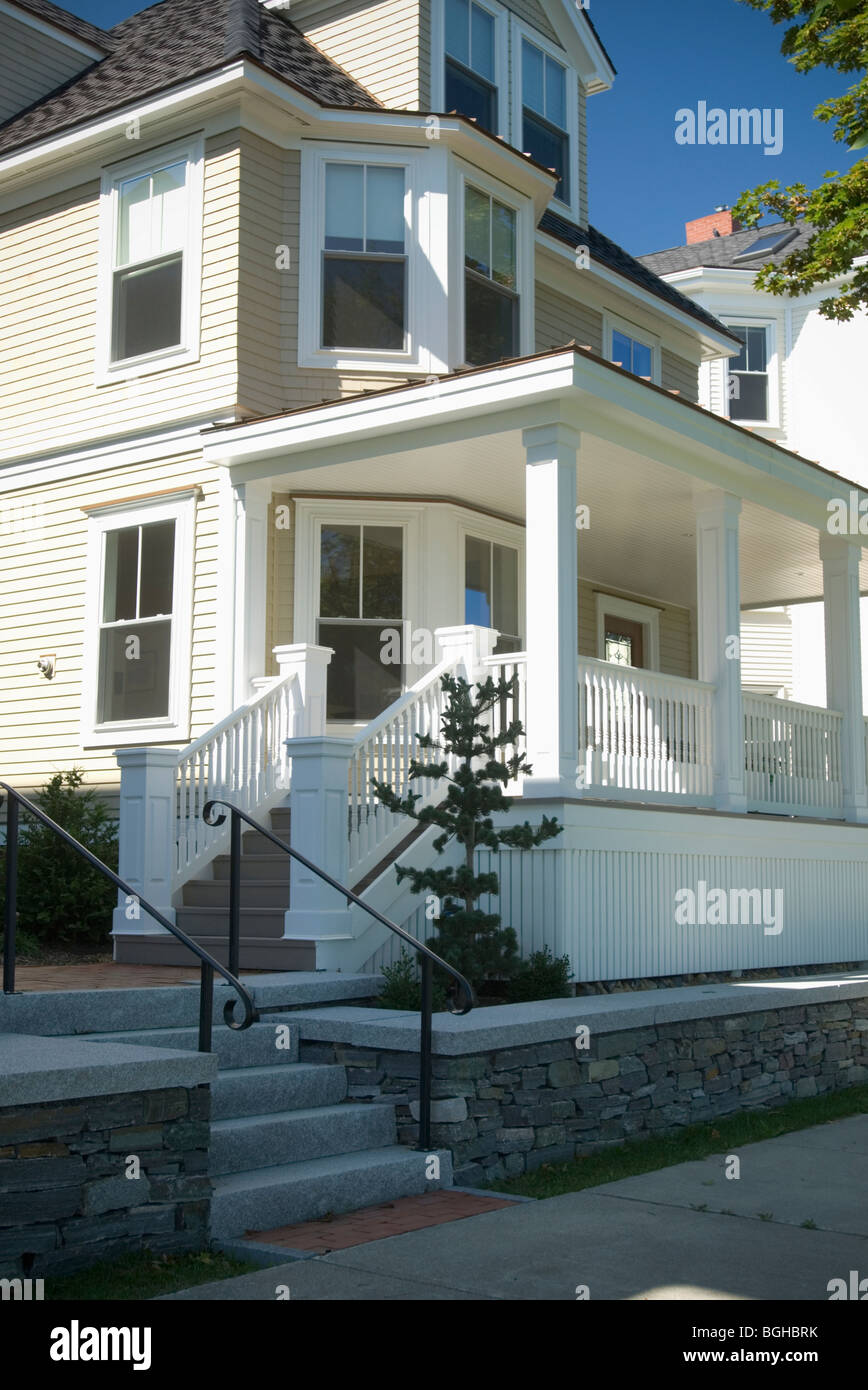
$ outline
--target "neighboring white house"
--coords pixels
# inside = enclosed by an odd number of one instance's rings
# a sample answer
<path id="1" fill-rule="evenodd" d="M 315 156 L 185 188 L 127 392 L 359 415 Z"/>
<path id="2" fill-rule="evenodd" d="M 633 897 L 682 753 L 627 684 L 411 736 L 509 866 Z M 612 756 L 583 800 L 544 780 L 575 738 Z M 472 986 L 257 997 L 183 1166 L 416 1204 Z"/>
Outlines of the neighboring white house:
<path id="1" fill-rule="evenodd" d="M 644 264 L 717 316 L 745 343 L 738 358 L 704 364 L 700 372 L 700 403 L 848 479 L 868 485 L 868 412 L 864 393 L 868 379 L 868 315 L 863 310 L 847 322 L 831 321 L 819 313 L 820 302 L 834 292 L 835 281 L 804 295 L 784 299 L 756 289 L 754 282 L 757 269 L 770 262 L 778 264 L 810 240 L 811 227 L 776 221 L 751 230 L 740 227 L 727 206 L 685 225 L 686 245 L 639 257 Z M 784 694 L 805 704 L 824 704 L 826 697 L 825 668 L 815 657 L 822 644 L 823 614 L 820 602 L 773 603 L 783 595 L 769 594 L 770 607 L 745 612 L 742 625 L 745 688 Z M 868 634 L 868 602 L 862 601 L 863 652 Z M 868 693 L 868 663 L 862 685 Z M 842 489 L 842 498 L 849 503 L 848 489 Z"/>
<path id="2" fill-rule="evenodd" d="M 565 833 L 531 854 L 500 853 L 501 910 L 527 953 L 548 945 L 586 981 L 868 959 L 868 790 L 858 593 L 868 582 L 860 535 L 829 536 L 825 521 L 852 459 L 813 463 L 783 448 L 774 430 L 748 429 L 698 405 L 698 374 L 722 373 L 739 340 L 719 319 L 615 245 L 589 222 L 586 102 L 611 87 L 615 70 L 585 9 L 570 0 L 305 0 L 163 0 L 105 33 L 40 0 L 0 0 L 0 61 L 20 73 L 16 110 L 0 127 L 0 484 L 3 522 L 0 603 L 0 779 L 26 791 L 73 764 L 120 809 L 120 871 L 135 893 L 114 915 L 115 958 L 133 963 L 187 960 L 138 900 L 225 954 L 228 911 L 226 828 L 204 823 L 205 803 L 223 797 L 291 836 L 292 846 L 412 933 L 432 934 L 425 907 L 396 877 L 395 863 L 431 863 L 433 834 L 387 812 L 371 791 L 375 777 L 404 791 L 418 733 L 439 730 L 443 673 L 516 678 L 494 720 L 520 718 L 532 773 L 516 779 L 514 818 L 559 818 Z M 243 965 L 353 970 L 382 965 L 391 933 L 306 870 L 295 871 L 255 832 L 244 842 Z M 741 609 L 824 596 L 828 622 L 813 659 L 830 673 L 828 709 L 744 688 L 738 638 Z M 678 915 L 686 893 L 704 905 L 696 921 Z"/>

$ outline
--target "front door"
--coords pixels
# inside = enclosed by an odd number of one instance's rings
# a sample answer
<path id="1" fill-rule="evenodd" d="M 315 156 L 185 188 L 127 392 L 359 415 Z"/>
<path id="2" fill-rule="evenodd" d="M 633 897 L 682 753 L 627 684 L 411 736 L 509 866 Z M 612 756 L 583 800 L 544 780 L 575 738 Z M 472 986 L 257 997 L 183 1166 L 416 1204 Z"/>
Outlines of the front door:
<path id="1" fill-rule="evenodd" d="M 363 524 L 323 524 L 320 529 L 320 573 L 317 642 L 335 651 L 328 668 L 327 721 L 354 724 L 368 722 L 402 694 L 404 683 L 404 527 Z"/>
<path id="2" fill-rule="evenodd" d="M 644 624 L 613 615 L 604 614 L 604 659 L 615 664 L 639 667 L 645 667 L 644 646 Z"/>

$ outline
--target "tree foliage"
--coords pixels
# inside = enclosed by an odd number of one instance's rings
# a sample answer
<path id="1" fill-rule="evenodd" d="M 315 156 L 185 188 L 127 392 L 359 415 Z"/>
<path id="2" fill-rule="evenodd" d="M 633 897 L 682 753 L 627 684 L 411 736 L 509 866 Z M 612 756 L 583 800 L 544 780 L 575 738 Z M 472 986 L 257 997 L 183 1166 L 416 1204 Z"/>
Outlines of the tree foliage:
<path id="1" fill-rule="evenodd" d="M 779 265 L 767 264 L 756 274 L 757 287 L 775 295 L 798 296 L 828 282 L 844 279 L 820 305 L 821 314 L 832 320 L 849 320 L 859 308 L 868 308 L 868 266 L 853 266 L 854 260 L 868 253 L 868 159 L 860 159 L 844 174 L 830 170 L 819 187 L 810 191 L 802 181 L 783 187 L 774 179 L 740 196 L 733 213 L 746 225 L 753 225 L 768 212 L 793 225 L 803 220 L 815 230 L 809 241 L 786 256 Z M 780 49 L 800 73 L 823 66 L 843 74 L 860 74 L 844 94 L 822 102 L 813 113 L 818 120 L 833 127 L 833 138 L 851 151 L 868 148 L 868 0 L 740 0 L 755 9 L 767 12 L 775 24 L 788 24 Z"/>

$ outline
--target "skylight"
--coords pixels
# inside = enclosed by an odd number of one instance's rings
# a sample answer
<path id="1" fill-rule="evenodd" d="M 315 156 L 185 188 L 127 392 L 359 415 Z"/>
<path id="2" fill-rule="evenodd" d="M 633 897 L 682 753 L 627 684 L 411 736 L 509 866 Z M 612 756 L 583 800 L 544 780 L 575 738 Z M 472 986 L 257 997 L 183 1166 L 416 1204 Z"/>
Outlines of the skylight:
<path id="1" fill-rule="evenodd" d="M 781 249 L 796 237 L 799 229 L 792 227 L 777 232 L 761 236 L 746 249 L 734 257 L 734 263 L 753 258 L 763 254 L 770 255 L 774 254 Z"/>

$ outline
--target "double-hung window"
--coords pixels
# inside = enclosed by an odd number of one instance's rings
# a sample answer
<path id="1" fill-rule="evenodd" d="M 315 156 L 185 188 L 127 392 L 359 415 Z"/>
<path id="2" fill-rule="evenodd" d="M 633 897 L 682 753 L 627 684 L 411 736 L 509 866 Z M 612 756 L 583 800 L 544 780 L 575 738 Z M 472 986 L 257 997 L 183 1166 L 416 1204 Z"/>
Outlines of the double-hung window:
<path id="1" fill-rule="evenodd" d="M 91 589 L 88 602 L 89 655 L 86 664 L 83 742 L 97 744 L 150 732 L 160 738 L 188 735 L 190 608 L 192 585 L 192 493 L 181 499 L 113 510 L 97 508 L 91 515 Z"/>
<path id="2" fill-rule="evenodd" d="M 467 183 L 465 187 L 464 222 L 465 295 L 465 361 L 472 366 L 481 366 L 519 355 L 519 304 L 517 258 L 517 211 L 490 194 Z"/>
<path id="3" fill-rule="evenodd" d="M 546 168 L 554 169 L 559 179 L 553 197 L 570 206 L 572 195 L 570 124 L 568 117 L 568 79 L 566 67 L 528 38 L 521 38 L 521 55 L 522 149 Z"/>
<path id="4" fill-rule="evenodd" d="M 328 161 L 325 167 L 325 213 L 322 258 L 322 317 L 320 346 L 324 349 L 349 349 L 402 353 L 406 347 L 408 282 L 407 232 L 405 222 L 406 172 L 402 165 Z"/>
<path id="5" fill-rule="evenodd" d="M 106 173 L 103 182 L 102 223 L 101 309 L 99 332 L 99 375 L 104 382 L 150 363 L 162 367 L 198 353 L 200 265 L 201 259 L 201 146 L 195 141 L 183 146 L 174 146 L 159 154 L 130 161 Z"/>
<path id="6" fill-rule="evenodd" d="M 764 422 L 770 419 L 769 362 L 769 330 L 767 325 L 745 324 L 727 324 L 730 332 L 743 343 L 740 353 L 729 360 L 728 395 L 729 416 L 733 420 Z"/>
<path id="7" fill-rule="evenodd" d="M 404 680 L 403 625 L 404 589 L 404 532 L 402 526 L 330 523 L 322 525 L 320 533 L 318 642 L 334 651 L 328 670 L 327 719 L 339 722 L 355 722 L 372 719 L 401 694 Z M 395 641 L 402 650 L 394 652 Z"/>
<path id="8" fill-rule="evenodd" d="M 466 116 L 475 118 L 482 128 L 492 133 L 498 133 L 497 40 L 495 15 L 491 10 L 473 0 L 443 0 L 445 13 L 445 51 L 444 106 L 447 111 L 457 111 Z"/>

